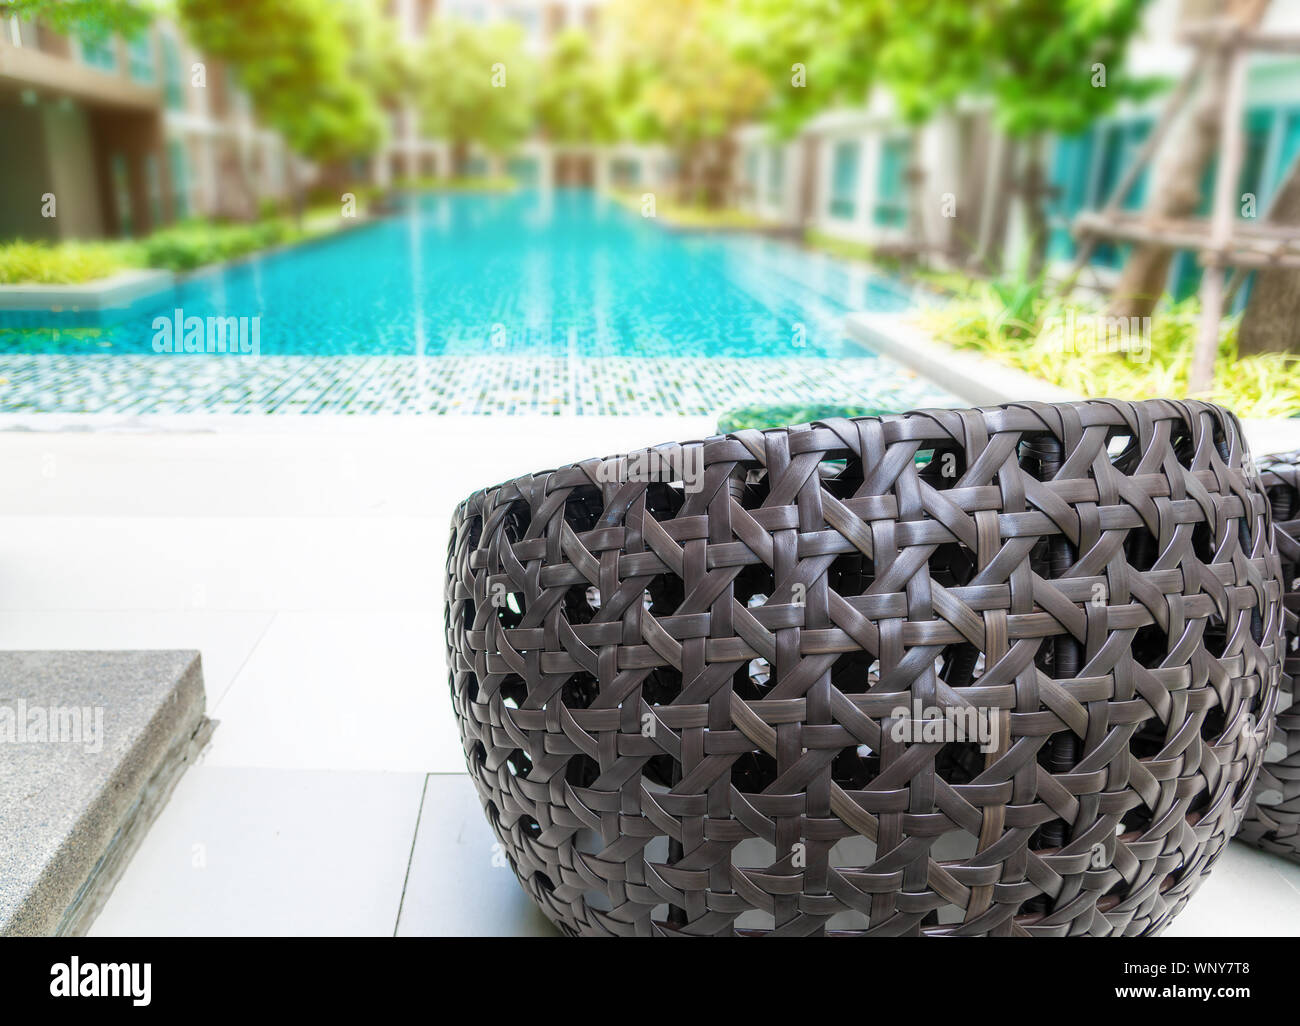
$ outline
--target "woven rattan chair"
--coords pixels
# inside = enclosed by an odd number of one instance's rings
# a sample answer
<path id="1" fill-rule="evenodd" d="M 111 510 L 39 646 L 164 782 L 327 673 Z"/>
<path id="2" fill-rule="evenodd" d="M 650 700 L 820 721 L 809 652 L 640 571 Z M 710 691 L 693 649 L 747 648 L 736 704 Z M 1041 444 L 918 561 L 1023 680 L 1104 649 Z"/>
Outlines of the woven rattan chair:
<path id="1" fill-rule="evenodd" d="M 1295 680 L 1300 676 L 1300 450 L 1286 454 L 1268 457 L 1260 461 L 1261 480 L 1272 506 L 1276 541 L 1284 586 L 1284 613 L 1285 647 L 1276 725 L 1272 743 L 1268 746 L 1247 816 L 1239 835 L 1246 842 L 1300 862 L 1300 707 L 1293 705 Z"/>
<path id="2" fill-rule="evenodd" d="M 871 417 L 707 439 L 530 475 L 475 494 L 456 509 L 448 561 L 446 615 L 451 691 L 471 775 L 511 865 L 528 893 L 564 932 L 595 935 L 845 934 L 1134 935 L 1158 932 L 1180 911 L 1241 822 L 1272 725 L 1281 653 L 1281 588 L 1264 497 L 1231 414 L 1201 402 L 1089 402 Z"/>

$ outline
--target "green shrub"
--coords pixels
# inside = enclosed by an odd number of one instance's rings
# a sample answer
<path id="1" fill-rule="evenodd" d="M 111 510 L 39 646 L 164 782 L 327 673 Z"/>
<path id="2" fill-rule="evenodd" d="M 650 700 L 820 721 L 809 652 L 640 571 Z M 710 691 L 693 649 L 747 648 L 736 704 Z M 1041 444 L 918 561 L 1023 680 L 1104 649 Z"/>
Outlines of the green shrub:
<path id="1" fill-rule="evenodd" d="M 739 406 L 726 411 L 719 417 L 717 431 L 724 434 L 745 429 L 762 430 L 800 424 L 805 424 L 837 417 L 873 416 L 892 411 L 863 405 L 813 404 L 780 404 L 776 405 L 753 405 Z"/>
<path id="2" fill-rule="evenodd" d="M 863 243 L 844 239 L 813 229 L 806 229 L 804 236 L 804 242 L 808 247 L 841 259 L 872 263 L 884 270 L 893 271 L 901 268 L 901 261 L 895 256 L 879 253 L 871 246 Z"/>
<path id="3" fill-rule="evenodd" d="M 188 222 L 160 230 L 137 243 L 146 266 L 176 271 L 189 271 L 208 264 L 238 258 L 289 240 L 294 235 L 288 222 L 281 219 L 272 219 L 249 224 L 210 224 L 203 222 Z"/>
<path id="4" fill-rule="evenodd" d="M 899 254 L 879 250 L 867 244 L 843 239 L 812 229 L 806 229 L 802 242 L 810 249 L 844 260 L 869 263 L 873 269 L 890 273 L 935 292 L 949 295 L 968 296 L 980 282 L 966 273 L 956 270 L 944 270 L 919 265 L 913 260 L 906 260 Z"/>
<path id="5" fill-rule="evenodd" d="M 1087 323 L 1105 315 L 1099 306 L 1064 300 L 1039 290 L 977 285 L 968 297 L 921 311 L 917 320 L 940 341 L 960 349 L 972 350 L 1083 396 L 1131 399 L 1158 397 L 1187 398 L 1192 351 L 1199 326 L 1199 306 L 1194 299 L 1162 305 L 1150 319 L 1149 332 L 1136 352 L 1108 351 L 1104 345 L 1062 343 L 1065 323 Z M 1239 318 L 1227 318 L 1222 325 L 1213 387 L 1208 394 L 1190 397 L 1212 400 L 1247 418 L 1300 416 L 1300 356 L 1276 353 L 1238 357 L 1237 332 Z"/>
<path id="6" fill-rule="evenodd" d="M 193 219 L 163 228 L 140 240 L 107 242 L 68 242 L 51 245 L 41 242 L 14 242 L 0 245 L 0 284 L 34 283 L 75 284 L 103 278 L 126 268 L 136 266 L 185 272 L 218 262 L 235 259 L 329 229 L 319 225 L 299 230 L 289 219 L 274 217 L 250 223 L 216 223 Z"/>
<path id="7" fill-rule="evenodd" d="M 733 208 L 709 208 L 699 203 L 680 203 L 672 195 L 655 191 L 655 215 L 674 226 L 695 230 L 752 230 L 776 227 L 772 224 L 746 211 Z M 628 210 L 640 216 L 642 212 L 643 196 L 647 190 L 620 188 L 613 188 L 608 191 L 609 197 Z"/>
<path id="8" fill-rule="evenodd" d="M 424 177 L 405 177 L 394 180 L 392 187 L 397 190 L 404 190 L 509 192 L 517 187 L 516 180 L 507 176 L 461 176 L 445 178 L 424 176 Z"/>
<path id="9" fill-rule="evenodd" d="M 0 244 L 0 284 L 38 283 L 43 284 L 78 284 L 109 276 L 131 266 L 129 248 L 119 243 L 69 242 L 52 246 L 43 242 L 20 241 Z"/>

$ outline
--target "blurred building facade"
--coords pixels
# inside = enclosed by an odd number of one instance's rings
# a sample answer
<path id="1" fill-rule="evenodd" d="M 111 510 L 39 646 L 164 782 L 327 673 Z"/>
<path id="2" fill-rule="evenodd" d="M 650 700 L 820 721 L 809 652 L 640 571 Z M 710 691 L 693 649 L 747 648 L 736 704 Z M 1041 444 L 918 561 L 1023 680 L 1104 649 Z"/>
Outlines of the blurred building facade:
<path id="1" fill-rule="evenodd" d="M 758 216 L 887 252 L 927 251 L 958 265 L 970 263 L 1012 271 L 1021 266 L 1028 243 L 1024 204 L 1016 184 L 1024 170 L 1025 148 L 999 131 L 987 107 L 971 103 L 915 129 L 903 124 L 889 97 L 878 92 L 863 108 L 827 111 L 809 122 L 794 140 L 781 141 L 758 124 L 741 130 L 736 172 L 738 204 Z M 1069 263 L 1076 252 L 1068 227 L 1080 210 L 1101 208 L 1152 128 L 1167 94 L 1158 94 L 1140 103 L 1125 103 L 1077 137 L 1047 139 L 1042 157 L 1049 190 L 1049 260 Z M 1254 196 L 1261 216 L 1300 149 L 1300 59 L 1259 54 L 1250 60 L 1244 117 L 1247 148 L 1240 192 Z M 1130 46 L 1129 66 L 1134 73 L 1178 80 L 1192 59 L 1192 49 L 1178 40 L 1190 0 L 1154 0 L 1145 11 L 1142 33 Z M 1124 260 L 1121 247 L 1102 243 L 1091 257 L 1090 274 L 1099 285 L 1112 282 Z M 1169 287 L 1175 297 L 1194 292 L 1199 275 L 1194 255 L 1180 252 L 1171 267 Z M 1300 4 L 1273 3 L 1260 29 L 1291 34 L 1300 33 Z M 1130 209 L 1142 206 L 1149 171 L 1139 180 L 1128 201 Z"/>
<path id="2" fill-rule="evenodd" d="M 160 18 L 134 38 L 81 39 L 52 32 L 45 23 L 0 16 L 0 138 L 5 141 L 0 170 L 0 238 L 58 239 L 139 235 L 186 216 L 249 216 L 263 201 L 286 196 L 289 153 L 279 137 L 255 123 L 248 102 L 220 63 L 207 60 L 188 43 L 174 22 Z M 54 197 L 56 216 L 49 216 L 48 196 Z"/>

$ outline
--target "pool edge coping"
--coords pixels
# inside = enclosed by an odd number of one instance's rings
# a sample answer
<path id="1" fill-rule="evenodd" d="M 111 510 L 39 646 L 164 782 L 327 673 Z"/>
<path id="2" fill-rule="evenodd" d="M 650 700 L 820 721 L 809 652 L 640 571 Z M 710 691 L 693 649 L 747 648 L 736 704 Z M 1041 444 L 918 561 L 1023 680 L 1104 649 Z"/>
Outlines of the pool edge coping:
<path id="1" fill-rule="evenodd" d="M 99 312 L 127 306 L 155 295 L 160 295 L 173 288 L 178 280 L 175 271 L 153 268 L 129 268 L 90 282 L 53 284 L 37 283 L 0 284 L 0 312 L 46 312 L 51 313 L 88 311 Z"/>
<path id="2" fill-rule="evenodd" d="M 1020 401 L 1062 402 L 1081 401 L 1085 398 L 1020 370 L 990 361 L 973 354 L 954 350 L 911 322 L 909 313 L 860 312 L 847 315 L 844 320 L 846 335 L 873 351 L 907 367 L 961 399 L 974 405 L 996 405 Z"/>
<path id="3" fill-rule="evenodd" d="M 324 242 L 343 234 L 380 223 L 392 216 L 366 214 L 351 218 L 326 230 L 229 258 L 181 271 L 158 268 L 124 268 L 106 277 L 78 283 L 0 283 L 0 312 L 60 313 L 65 312 L 105 312 L 126 307 L 172 290 L 182 284 L 315 243 Z"/>

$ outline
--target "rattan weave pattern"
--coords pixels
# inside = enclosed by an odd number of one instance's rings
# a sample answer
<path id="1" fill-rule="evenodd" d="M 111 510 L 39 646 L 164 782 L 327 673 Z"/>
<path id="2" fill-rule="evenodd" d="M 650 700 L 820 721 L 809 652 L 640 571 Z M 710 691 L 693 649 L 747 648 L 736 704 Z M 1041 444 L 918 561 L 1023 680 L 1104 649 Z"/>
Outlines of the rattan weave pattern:
<path id="1" fill-rule="evenodd" d="M 1281 590 L 1264 495 L 1247 463 L 1236 419 L 1207 403 L 1151 400 L 928 411 L 713 438 L 523 477 L 472 495 L 453 515 L 445 611 L 451 690 L 470 771 L 492 825 L 526 891 L 565 932 L 596 935 L 748 933 L 1135 935 L 1160 931 L 1186 902 L 1240 823 L 1272 723 L 1281 643 Z M 924 734 L 933 709 L 956 720 L 982 709 L 994 744 Z"/>
<path id="2" fill-rule="evenodd" d="M 1275 731 L 1257 779 L 1252 802 L 1239 835 L 1241 840 L 1300 862 L 1300 706 L 1293 705 L 1295 681 L 1300 677 L 1300 450 L 1263 458 L 1260 462 L 1261 482 L 1270 500 L 1284 588 L 1284 620 L 1285 646 Z"/>

